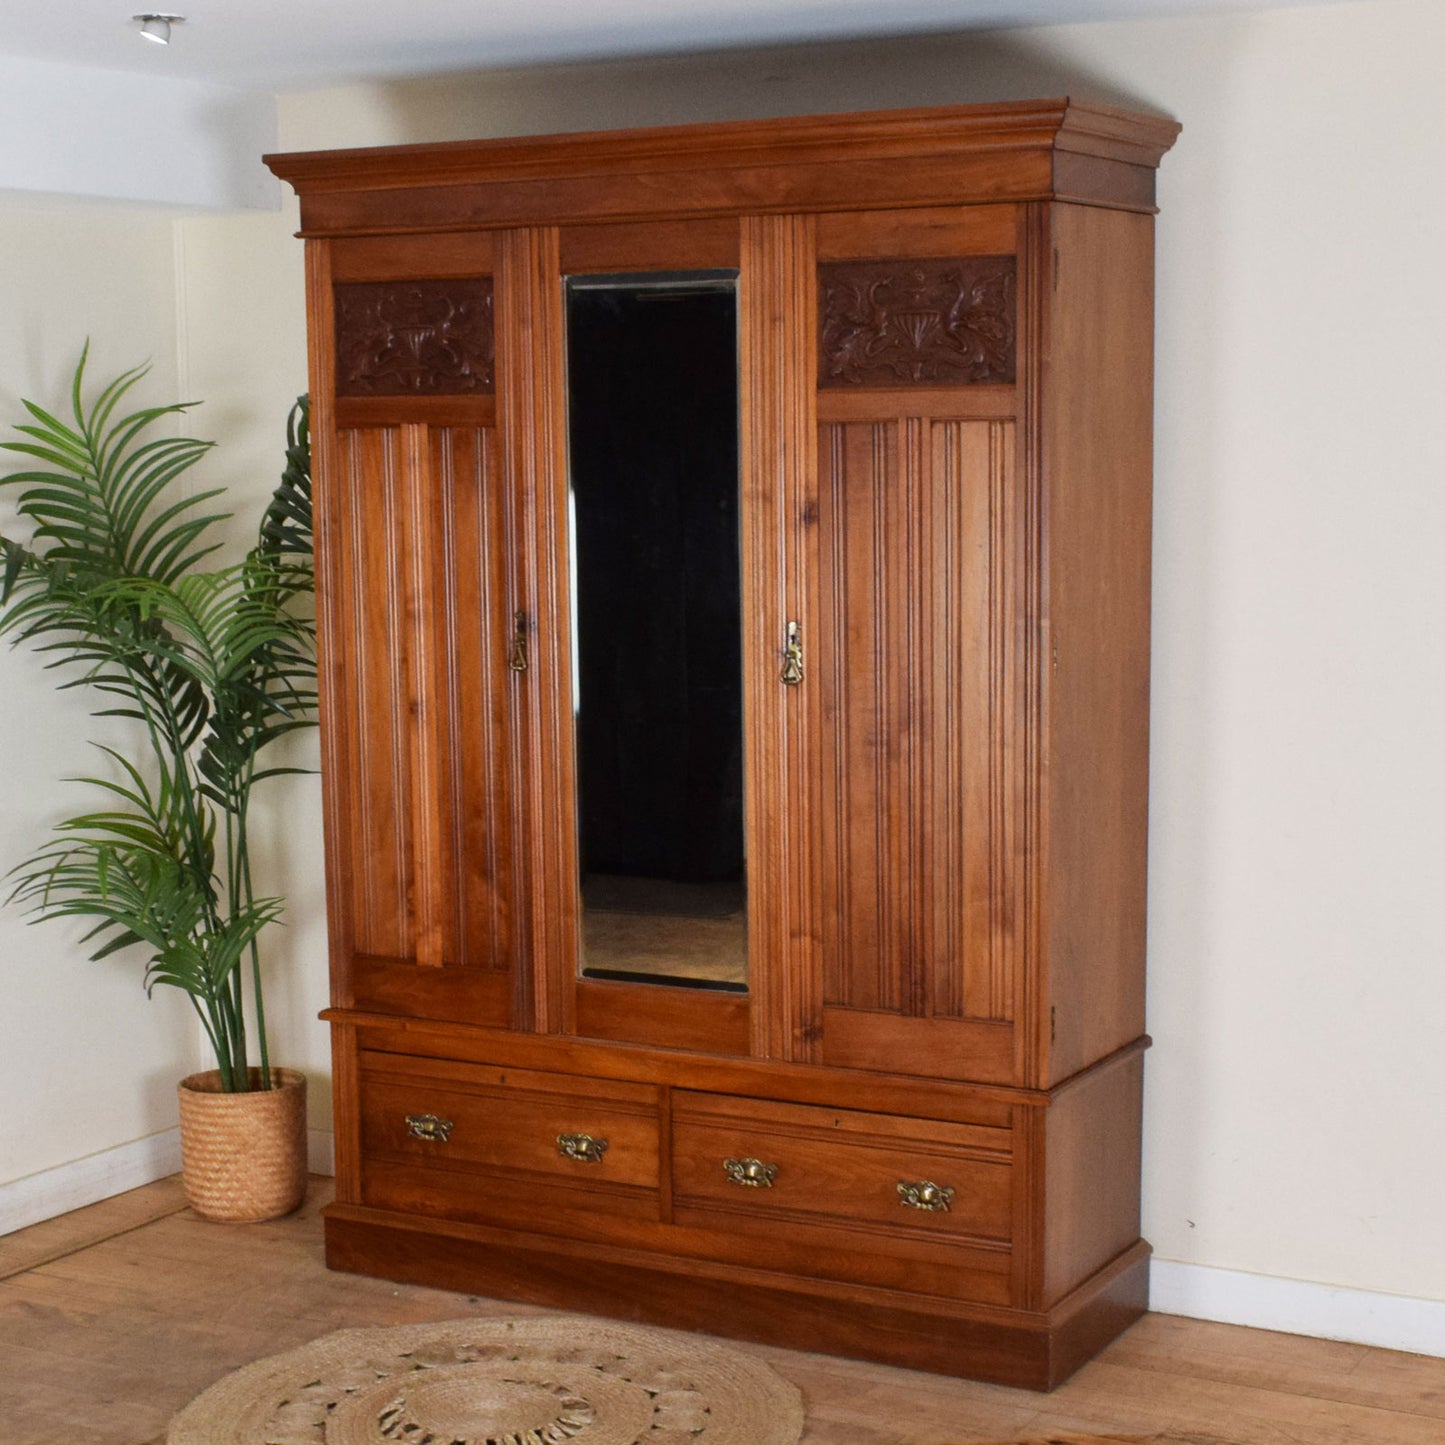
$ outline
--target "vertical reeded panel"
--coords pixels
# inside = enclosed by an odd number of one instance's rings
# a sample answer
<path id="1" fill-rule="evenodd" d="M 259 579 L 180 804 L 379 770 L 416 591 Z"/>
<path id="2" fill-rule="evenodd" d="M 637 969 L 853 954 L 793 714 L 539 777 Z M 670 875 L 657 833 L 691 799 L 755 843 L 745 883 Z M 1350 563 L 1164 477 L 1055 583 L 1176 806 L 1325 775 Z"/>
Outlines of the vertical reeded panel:
<path id="1" fill-rule="evenodd" d="M 815 406 L 815 228 L 812 216 L 745 217 L 740 278 L 741 455 L 743 520 L 744 706 L 746 716 L 748 857 L 752 890 L 749 948 L 752 993 L 752 1051 L 759 1057 L 804 1061 L 816 1058 L 821 1034 L 821 965 L 815 805 L 820 708 L 812 661 L 819 641 Z M 788 623 L 799 623 L 804 677 L 799 686 L 781 684 Z"/>
<path id="2" fill-rule="evenodd" d="M 1011 657 L 1014 442 L 1012 422 L 903 417 L 828 425 L 821 429 L 819 518 L 823 632 L 817 661 L 823 713 L 821 838 L 825 999 L 830 1006 L 924 1018 L 1007 1020 L 1012 1009 L 1008 804 L 1013 662 Z"/>
<path id="3" fill-rule="evenodd" d="M 900 1007 L 910 949 L 911 922 L 899 894 L 897 872 L 910 866 L 907 779 L 896 763 L 908 728 L 908 678 L 899 672 L 910 653 L 907 560 L 909 502 L 898 479 L 900 425 L 894 422 L 827 427 L 820 453 L 820 526 L 825 628 L 818 674 L 825 724 L 821 742 L 825 797 L 821 829 L 825 862 L 823 930 L 826 1000 L 860 1008 L 895 1010 Z"/>
<path id="4" fill-rule="evenodd" d="M 565 1032 L 574 1025 L 575 1001 L 570 963 L 577 955 L 577 857 L 567 558 L 564 333 L 558 233 L 552 227 L 496 232 L 498 421 L 502 442 L 501 473 L 518 537 L 518 573 L 513 598 L 530 652 L 527 672 L 514 674 L 514 720 L 526 771 L 520 775 L 522 870 L 527 880 L 528 949 L 537 966 L 520 980 L 529 995 L 521 1001 L 539 1032 Z"/>
<path id="5" fill-rule="evenodd" d="M 337 450 L 341 470 L 337 528 L 338 574 L 352 602 L 349 615 L 342 614 L 334 650 L 347 657 L 352 725 L 349 788 L 351 888 L 356 952 L 373 957 L 408 958 L 414 954 L 414 932 L 409 906 L 411 876 L 410 761 L 406 713 L 408 657 L 403 647 L 401 578 L 404 571 L 399 433 L 395 428 L 342 431 Z"/>
<path id="6" fill-rule="evenodd" d="M 930 800 L 925 862 L 927 923 L 921 951 L 929 972 L 930 1011 L 936 1017 L 1006 1020 L 1013 1018 L 1015 956 L 1019 932 L 1014 923 L 1016 885 L 1019 699 L 1021 676 L 1017 622 L 1023 536 L 1017 484 L 1015 427 L 1011 422 L 934 422 L 931 428 L 931 473 L 924 519 L 929 577 L 928 608 L 921 634 L 926 695 L 923 713 L 934 725 L 923 751 L 921 796 Z"/>
<path id="7" fill-rule="evenodd" d="M 401 595 L 402 646 L 409 655 L 405 678 L 405 717 L 409 724 L 410 798 L 413 839 L 411 909 L 416 963 L 437 968 L 444 963 L 451 849 L 445 814 L 443 781 L 450 772 L 446 727 L 448 687 L 445 623 L 450 589 L 436 584 L 437 561 L 442 555 L 441 500 L 432 471 L 428 427 L 413 422 L 402 427 L 404 572 L 395 582 Z"/>
<path id="8" fill-rule="evenodd" d="M 447 602 L 444 617 L 450 684 L 446 717 L 446 743 L 452 765 L 444 781 L 450 857 L 450 904 L 446 919 L 445 959 L 460 965 L 501 972 L 510 969 L 513 959 L 515 876 L 514 762 L 509 718 L 511 675 L 507 665 L 512 626 L 509 529 L 500 486 L 494 436 L 485 429 L 449 428 L 432 432 L 432 469 L 443 525 L 434 570 Z"/>
<path id="9" fill-rule="evenodd" d="M 485 429 L 404 426 L 341 431 L 338 562 L 352 606 L 342 619 L 338 650 L 345 659 L 352 723 L 345 794 L 356 954 L 379 960 L 509 971 L 514 954 L 515 832 L 509 709 L 509 536 L 498 484 L 495 442 Z"/>

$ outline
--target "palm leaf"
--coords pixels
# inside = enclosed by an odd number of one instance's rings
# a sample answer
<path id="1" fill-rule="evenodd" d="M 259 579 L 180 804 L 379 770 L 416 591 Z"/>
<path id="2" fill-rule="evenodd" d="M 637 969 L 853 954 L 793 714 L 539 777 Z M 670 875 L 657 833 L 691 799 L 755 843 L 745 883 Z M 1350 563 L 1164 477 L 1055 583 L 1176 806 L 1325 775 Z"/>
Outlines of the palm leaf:
<path id="1" fill-rule="evenodd" d="M 78 918 L 90 923 L 83 939 L 95 960 L 138 948 L 146 957 L 145 986 L 177 986 L 192 998 L 229 1086 L 247 1088 L 242 962 L 247 957 L 257 1021 L 263 1020 L 257 939 L 281 914 L 281 900 L 252 897 L 246 830 L 250 792 L 256 781 L 302 770 L 256 765 L 260 750 L 314 722 L 316 701 L 309 431 L 305 397 L 288 417 L 285 470 L 261 520 L 256 547 L 234 567 L 202 567 L 216 549 L 216 489 L 176 495 L 176 484 L 211 445 L 188 437 L 151 435 L 156 424 L 187 411 L 189 403 L 127 409 L 127 396 L 147 372 L 138 366 L 115 377 L 86 404 L 86 349 L 73 375 L 70 422 L 29 401 L 16 438 L 0 444 L 29 463 L 0 481 L 16 492 L 16 511 L 33 525 L 28 545 L 1 536 L 0 633 L 39 650 L 63 689 L 87 687 L 105 702 L 95 713 L 138 723 L 147 746 L 144 765 L 106 748 L 115 775 L 76 779 L 105 801 L 60 823 L 49 842 L 11 872 L 11 900 L 28 908 L 33 919 Z M 268 1059 L 262 1027 L 260 1048 L 263 1077 Z"/>

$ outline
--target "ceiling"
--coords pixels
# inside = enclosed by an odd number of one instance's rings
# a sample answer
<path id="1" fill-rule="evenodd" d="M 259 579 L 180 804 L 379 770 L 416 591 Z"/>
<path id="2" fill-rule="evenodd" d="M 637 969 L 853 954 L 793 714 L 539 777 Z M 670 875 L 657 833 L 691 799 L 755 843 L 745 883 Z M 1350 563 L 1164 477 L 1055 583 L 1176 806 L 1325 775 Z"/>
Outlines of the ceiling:
<path id="1" fill-rule="evenodd" d="M 355 80 L 637 55 L 900 34 L 1267 8 L 1310 0 L 488 0 L 390 0 L 147 0 L 157 8 L 187 15 L 168 48 L 142 40 L 131 15 L 148 6 L 141 0 L 59 0 L 22 6 L 11 0 L 0 40 L 0 55 L 272 90 L 307 88 Z"/>

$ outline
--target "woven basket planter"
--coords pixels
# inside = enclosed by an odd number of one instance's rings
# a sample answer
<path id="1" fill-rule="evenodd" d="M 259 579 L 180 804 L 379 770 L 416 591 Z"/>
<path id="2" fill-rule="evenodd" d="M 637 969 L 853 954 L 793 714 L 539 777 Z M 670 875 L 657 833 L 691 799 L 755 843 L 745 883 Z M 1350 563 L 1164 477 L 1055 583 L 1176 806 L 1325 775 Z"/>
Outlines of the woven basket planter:
<path id="1" fill-rule="evenodd" d="M 260 1070 L 250 1070 L 254 1089 L 246 1093 L 223 1093 L 218 1071 L 199 1072 L 182 1080 L 178 1088 L 184 1189 L 191 1208 L 207 1219 L 224 1222 L 253 1222 L 280 1217 L 298 1208 L 304 1197 L 307 1177 L 306 1080 L 297 1070 L 272 1069 L 273 1089 L 255 1090 Z"/>

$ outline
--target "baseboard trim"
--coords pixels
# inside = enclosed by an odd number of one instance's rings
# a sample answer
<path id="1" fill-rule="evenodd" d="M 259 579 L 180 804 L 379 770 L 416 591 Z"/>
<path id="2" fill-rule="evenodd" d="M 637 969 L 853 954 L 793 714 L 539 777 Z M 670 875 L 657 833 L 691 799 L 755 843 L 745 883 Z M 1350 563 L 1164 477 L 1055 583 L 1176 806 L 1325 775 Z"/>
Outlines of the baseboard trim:
<path id="1" fill-rule="evenodd" d="M 0 1234 L 7 1234 L 177 1173 L 181 1166 L 179 1128 L 172 1128 L 5 1184 L 0 1186 Z"/>
<path id="2" fill-rule="evenodd" d="M 8 1234 L 178 1173 L 181 1168 L 179 1128 L 172 1128 L 0 1186 L 0 1235 Z M 329 1130 L 309 1129 L 308 1134 L 308 1167 L 313 1174 L 334 1176 L 334 1135 Z"/>
<path id="3" fill-rule="evenodd" d="M 1445 1301 L 1391 1295 L 1153 1258 L 1151 1266 L 1150 1309 L 1157 1312 L 1445 1358 Z"/>
<path id="4" fill-rule="evenodd" d="M 334 1132 L 310 1128 L 308 1132 L 308 1168 L 312 1174 L 335 1177 L 335 1159 Z"/>

